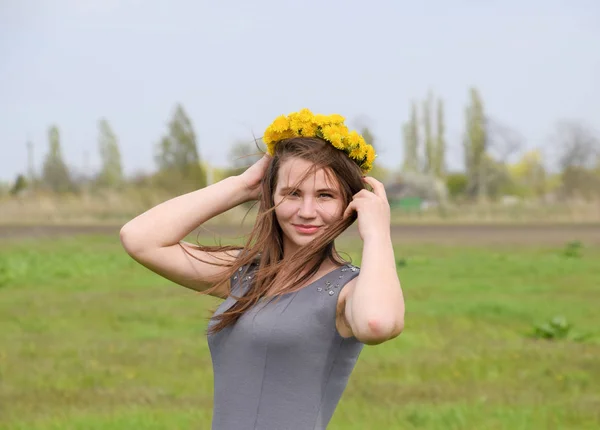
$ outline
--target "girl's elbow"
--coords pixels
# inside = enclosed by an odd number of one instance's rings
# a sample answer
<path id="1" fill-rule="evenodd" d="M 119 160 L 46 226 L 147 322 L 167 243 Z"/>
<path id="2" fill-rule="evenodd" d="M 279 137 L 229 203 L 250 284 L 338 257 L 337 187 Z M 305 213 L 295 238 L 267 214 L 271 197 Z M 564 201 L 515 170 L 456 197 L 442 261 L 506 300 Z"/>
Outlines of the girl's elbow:
<path id="1" fill-rule="evenodd" d="M 145 248 L 139 234 L 136 233 L 133 227 L 129 224 L 125 224 L 120 230 L 119 235 L 121 244 L 125 251 L 132 257 L 140 254 Z"/>
<path id="2" fill-rule="evenodd" d="M 363 327 L 357 330 L 356 337 L 359 341 L 369 345 L 376 345 L 392 339 L 400 335 L 404 328 L 404 319 L 399 319 L 387 321 L 383 319 L 373 318 L 368 320 L 367 324 Z"/>

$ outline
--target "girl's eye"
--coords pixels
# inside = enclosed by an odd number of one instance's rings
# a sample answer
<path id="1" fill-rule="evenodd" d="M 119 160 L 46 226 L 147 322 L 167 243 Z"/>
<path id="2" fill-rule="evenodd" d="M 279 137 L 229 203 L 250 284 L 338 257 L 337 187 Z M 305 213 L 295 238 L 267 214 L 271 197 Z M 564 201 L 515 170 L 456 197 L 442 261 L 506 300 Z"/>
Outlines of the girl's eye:
<path id="1" fill-rule="evenodd" d="M 319 196 L 319 197 L 324 198 L 331 198 L 334 197 L 330 194 L 326 193 L 321 193 Z"/>

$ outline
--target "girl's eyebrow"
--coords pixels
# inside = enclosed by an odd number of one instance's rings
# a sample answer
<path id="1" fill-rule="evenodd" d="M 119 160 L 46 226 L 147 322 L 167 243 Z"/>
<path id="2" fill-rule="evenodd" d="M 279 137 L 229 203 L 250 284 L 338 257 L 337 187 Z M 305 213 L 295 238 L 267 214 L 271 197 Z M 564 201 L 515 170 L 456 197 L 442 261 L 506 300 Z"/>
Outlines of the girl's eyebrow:
<path id="1" fill-rule="evenodd" d="M 318 193 L 322 193 L 327 192 L 327 193 L 336 194 L 336 190 L 331 188 L 321 188 L 315 191 Z M 291 191 L 297 191 L 301 192 L 302 191 L 298 188 L 294 187 L 288 187 L 290 186 L 281 188 L 281 192 L 283 193 L 287 193 Z"/>

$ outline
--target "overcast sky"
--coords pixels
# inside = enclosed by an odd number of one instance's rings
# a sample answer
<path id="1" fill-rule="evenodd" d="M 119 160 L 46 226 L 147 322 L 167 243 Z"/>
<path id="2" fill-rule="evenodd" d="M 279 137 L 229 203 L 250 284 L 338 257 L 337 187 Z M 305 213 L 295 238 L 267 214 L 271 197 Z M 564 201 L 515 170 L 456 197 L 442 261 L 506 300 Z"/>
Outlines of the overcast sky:
<path id="1" fill-rule="evenodd" d="M 450 167 L 462 166 L 461 138 L 469 86 L 476 86 L 481 92 L 488 115 L 522 133 L 529 148 L 545 145 L 557 120 L 578 119 L 600 130 L 600 2 L 596 0 L 486 0 L 423 0 L 419 1 L 385 0 L 225 1 L 163 0 L 0 0 L 0 180 L 11 180 L 27 166 L 26 140 L 34 142 L 37 169 L 47 150 L 47 129 L 54 123 L 60 128 L 64 155 L 68 165 L 83 170 L 87 151 L 89 169 L 98 170 L 97 119 L 107 117 L 119 139 L 126 173 L 153 169 L 153 151 L 178 101 L 184 105 L 197 132 L 201 156 L 218 165 L 227 165 L 229 147 L 237 140 L 251 140 L 253 133 L 259 135 L 275 116 L 307 107 L 317 113 L 341 113 L 351 125 L 361 121 L 370 124 L 376 137 L 380 164 L 394 168 L 402 162 L 401 123 L 407 119 L 410 101 L 424 99 L 429 89 L 445 101 Z"/>

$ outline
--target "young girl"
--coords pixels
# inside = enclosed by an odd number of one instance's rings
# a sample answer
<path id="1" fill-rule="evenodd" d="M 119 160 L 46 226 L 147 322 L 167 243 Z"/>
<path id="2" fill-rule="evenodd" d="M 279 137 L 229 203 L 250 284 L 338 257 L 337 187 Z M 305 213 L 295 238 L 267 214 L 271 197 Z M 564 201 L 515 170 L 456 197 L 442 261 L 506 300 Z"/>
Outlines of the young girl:
<path id="1" fill-rule="evenodd" d="M 183 286 L 224 299 L 208 324 L 208 340 L 214 371 L 213 430 L 240 430 L 325 429 L 333 414 L 364 344 L 375 345 L 399 336 L 404 324 L 404 301 L 396 269 L 390 231 L 390 211 L 383 184 L 365 175 L 371 168 L 376 153 L 358 133 L 348 131 L 340 115 L 315 115 L 305 110 L 277 118 L 262 136 L 269 153 L 241 174 L 162 203 L 128 222 L 121 230 L 121 240 L 126 251 L 137 261 L 154 272 Z M 184 242 L 183 238 L 206 221 L 242 203 L 257 199 L 261 201 L 256 222 L 245 246 L 206 247 Z M 361 269 L 343 260 L 336 251 L 334 239 L 356 220 L 363 245 Z"/>

